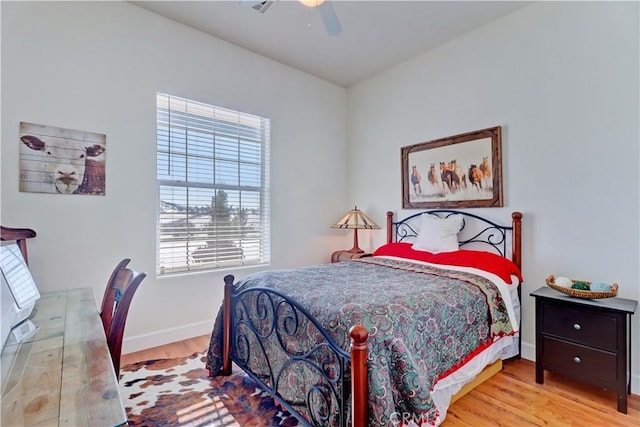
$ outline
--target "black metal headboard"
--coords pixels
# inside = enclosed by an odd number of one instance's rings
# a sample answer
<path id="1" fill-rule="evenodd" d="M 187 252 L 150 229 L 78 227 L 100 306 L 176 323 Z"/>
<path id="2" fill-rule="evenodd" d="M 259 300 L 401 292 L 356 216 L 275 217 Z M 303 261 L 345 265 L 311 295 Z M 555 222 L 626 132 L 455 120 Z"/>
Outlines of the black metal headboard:
<path id="1" fill-rule="evenodd" d="M 520 267 L 520 222 L 523 215 L 519 212 L 513 212 L 512 217 L 513 221 L 511 225 L 501 225 L 480 216 L 468 212 L 443 209 L 438 209 L 418 212 L 398 221 L 393 221 L 393 212 L 387 212 L 387 243 L 394 242 L 412 241 L 418 235 L 422 214 L 428 214 L 441 218 L 445 218 L 455 214 L 461 215 L 463 219 L 463 224 L 458 236 L 460 246 L 476 244 L 489 251 L 496 252 L 503 257 L 511 259 Z M 511 252 L 507 252 L 510 232 L 512 245 Z"/>

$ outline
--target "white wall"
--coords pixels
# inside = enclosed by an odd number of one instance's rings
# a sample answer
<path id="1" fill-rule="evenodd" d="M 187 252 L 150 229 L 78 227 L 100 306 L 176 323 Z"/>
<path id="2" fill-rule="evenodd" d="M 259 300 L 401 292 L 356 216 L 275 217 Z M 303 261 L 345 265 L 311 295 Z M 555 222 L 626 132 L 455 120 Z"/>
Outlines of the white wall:
<path id="1" fill-rule="evenodd" d="M 505 207 L 477 210 L 483 215 L 509 220 L 510 211 L 523 211 L 523 276 L 523 354 L 534 359 L 534 299 L 528 295 L 542 285 L 550 272 L 583 279 L 620 283 L 619 297 L 640 300 L 639 247 L 639 43 L 638 2 L 539 2 L 348 89 L 348 98 L 351 193 L 376 205 L 368 211 L 374 221 L 382 221 L 386 209 L 401 210 L 400 147 L 501 124 Z M 632 319 L 634 392 L 640 393 L 640 310 Z M 383 242 L 384 233 L 376 234 L 374 245 Z"/>
<path id="2" fill-rule="evenodd" d="M 209 332 L 222 297 L 223 272 L 158 279 L 156 273 L 155 93 L 163 92 L 264 116 L 272 119 L 272 267 L 328 262 L 331 251 L 344 246 L 344 234 L 328 227 L 350 207 L 344 188 L 346 147 L 346 90 L 123 2 L 2 2 L 2 68 L 1 221 L 3 225 L 34 228 L 39 234 L 29 245 L 30 264 L 41 292 L 90 285 L 100 302 L 109 273 L 120 259 L 130 256 L 133 268 L 150 273 L 133 300 L 125 336 L 124 352 Z M 22 193 L 18 191 L 19 125 L 20 121 L 107 134 L 106 197 Z M 252 269 L 234 270 L 236 276 L 247 275 Z"/>

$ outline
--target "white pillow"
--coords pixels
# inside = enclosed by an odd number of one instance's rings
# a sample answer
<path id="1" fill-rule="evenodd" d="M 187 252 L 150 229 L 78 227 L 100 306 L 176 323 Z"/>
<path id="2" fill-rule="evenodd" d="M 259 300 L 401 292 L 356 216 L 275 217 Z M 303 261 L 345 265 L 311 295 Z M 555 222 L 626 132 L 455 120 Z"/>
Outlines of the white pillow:
<path id="1" fill-rule="evenodd" d="M 463 219 L 461 215 L 455 214 L 444 218 L 440 218 L 434 215 L 428 214 L 423 214 L 421 223 L 416 240 L 412 246 L 414 250 L 428 251 L 433 253 L 457 251 L 459 248 L 457 235 L 463 225 Z"/>

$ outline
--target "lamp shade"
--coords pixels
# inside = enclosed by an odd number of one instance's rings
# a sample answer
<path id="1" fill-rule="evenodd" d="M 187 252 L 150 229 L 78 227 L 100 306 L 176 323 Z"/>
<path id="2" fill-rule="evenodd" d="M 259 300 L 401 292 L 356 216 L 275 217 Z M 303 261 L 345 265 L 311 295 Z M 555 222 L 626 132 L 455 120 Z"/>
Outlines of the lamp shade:
<path id="1" fill-rule="evenodd" d="M 364 251 L 358 247 L 358 238 L 357 229 L 379 229 L 379 227 L 368 217 L 361 211 L 354 207 L 354 209 L 348 212 L 337 222 L 331 228 L 350 229 L 354 229 L 354 247 L 347 252 L 358 253 L 363 253 Z"/>
<path id="2" fill-rule="evenodd" d="M 379 227 L 368 217 L 360 210 L 356 207 L 348 212 L 337 222 L 331 228 L 352 229 L 379 229 Z"/>

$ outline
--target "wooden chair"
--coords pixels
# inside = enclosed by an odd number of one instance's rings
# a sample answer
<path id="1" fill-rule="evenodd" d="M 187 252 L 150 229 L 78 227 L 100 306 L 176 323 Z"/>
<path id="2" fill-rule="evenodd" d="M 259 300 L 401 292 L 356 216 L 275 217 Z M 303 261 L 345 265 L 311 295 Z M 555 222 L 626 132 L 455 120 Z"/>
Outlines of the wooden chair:
<path id="1" fill-rule="evenodd" d="M 109 279 L 103 299 L 100 314 L 117 379 L 119 380 L 120 360 L 123 338 L 127 316 L 132 299 L 139 285 L 146 276 L 146 273 L 137 273 L 126 266 L 130 263 L 130 259 L 124 259 L 117 264 Z"/>
<path id="2" fill-rule="evenodd" d="M 15 241 L 19 247 L 25 261 L 28 266 L 27 246 L 26 239 L 35 237 L 36 233 L 34 230 L 26 228 L 13 228 L 2 226 L 0 226 L 0 240 L 5 241 Z"/>

